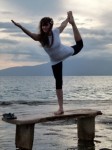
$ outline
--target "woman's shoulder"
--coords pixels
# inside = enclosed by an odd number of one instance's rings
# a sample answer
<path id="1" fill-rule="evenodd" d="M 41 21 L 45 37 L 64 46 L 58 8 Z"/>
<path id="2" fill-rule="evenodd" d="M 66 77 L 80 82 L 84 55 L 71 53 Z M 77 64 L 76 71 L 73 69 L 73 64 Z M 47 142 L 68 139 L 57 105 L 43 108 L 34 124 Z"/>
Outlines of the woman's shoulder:
<path id="1" fill-rule="evenodd" d="M 56 26 L 53 30 L 53 32 L 60 34 L 59 33 L 59 28 L 57 27 Z"/>

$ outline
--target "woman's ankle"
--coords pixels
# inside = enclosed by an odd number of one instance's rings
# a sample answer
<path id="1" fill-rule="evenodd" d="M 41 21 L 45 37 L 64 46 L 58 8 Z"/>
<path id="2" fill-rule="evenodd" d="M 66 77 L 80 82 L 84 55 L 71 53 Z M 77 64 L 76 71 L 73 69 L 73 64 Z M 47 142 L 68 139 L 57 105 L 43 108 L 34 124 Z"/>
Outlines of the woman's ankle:
<path id="1" fill-rule="evenodd" d="M 64 110 L 59 109 L 58 111 L 54 112 L 54 115 L 59 115 L 64 114 Z"/>

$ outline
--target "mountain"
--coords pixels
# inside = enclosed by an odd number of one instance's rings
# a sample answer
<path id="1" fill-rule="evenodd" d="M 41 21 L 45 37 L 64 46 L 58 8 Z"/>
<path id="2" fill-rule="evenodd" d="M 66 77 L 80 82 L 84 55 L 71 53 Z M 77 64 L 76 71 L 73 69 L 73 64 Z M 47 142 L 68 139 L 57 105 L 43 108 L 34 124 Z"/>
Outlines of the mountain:
<path id="1" fill-rule="evenodd" d="M 90 59 L 85 59 L 81 60 L 81 58 L 77 58 L 73 59 L 69 59 L 65 61 L 64 60 L 63 67 L 63 75 L 75 76 L 76 75 L 80 76 L 99 75 L 112 75 L 112 69 L 110 69 L 112 65 L 112 62 L 108 60 Z M 14 67 L 6 69 L 0 70 L 0 76 L 48 76 L 52 75 L 52 71 L 50 63 L 45 63 L 47 64 L 43 64 L 34 66 L 32 66 Z"/>
<path id="2" fill-rule="evenodd" d="M 46 76 L 47 74 L 47 76 L 51 75 L 52 71 L 50 68 L 50 64 L 48 63 L 46 64 L 39 65 L 33 66 L 27 66 L 17 67 L 13 67 L 6 69 L 0 70 L 0 76 Z"/>

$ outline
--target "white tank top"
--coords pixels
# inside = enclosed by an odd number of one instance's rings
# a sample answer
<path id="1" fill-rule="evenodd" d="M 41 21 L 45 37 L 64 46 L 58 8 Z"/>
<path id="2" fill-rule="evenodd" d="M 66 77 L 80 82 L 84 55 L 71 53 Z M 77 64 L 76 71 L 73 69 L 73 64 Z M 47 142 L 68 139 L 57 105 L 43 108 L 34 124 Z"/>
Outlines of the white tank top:
<path id="1" fill-rule="evenodd" d="M 52 46 L 49 48 L 45 46 L 46 47 L 43 47 L 45 51 L 46 51 L 50 58 L 52 66 L 53 65 L 54 65 L 62 61 L 70 56 L 72 56 L 74 52 L 74 49 L 72 47 L 63 45 L 64 44 L 61 44 L 60 36 L 59 35 L 60 33 L 58 28 L 56 28 L 51 32 L 53 32 L 54 40 Z M 49 36 L 49 40 L 51 43 L 51 38 L 53 37 Z"/>

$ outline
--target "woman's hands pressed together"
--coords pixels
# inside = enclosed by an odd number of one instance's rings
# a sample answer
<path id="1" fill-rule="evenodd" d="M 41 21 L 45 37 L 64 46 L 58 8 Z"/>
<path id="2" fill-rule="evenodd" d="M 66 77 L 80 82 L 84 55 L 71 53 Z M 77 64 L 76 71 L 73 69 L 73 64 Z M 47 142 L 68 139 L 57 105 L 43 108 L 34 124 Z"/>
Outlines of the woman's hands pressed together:
<path id="1" fill-rule="evenodd" d="M 72 11 L 68 11 L 70 12 L 67 12 L 68 18 L 68 22 L 72 25 L 75 23 L 74 20 L 73 16 Z"/>

